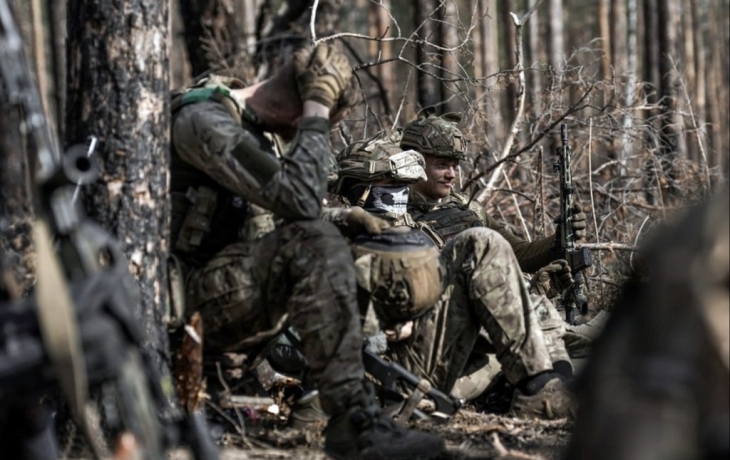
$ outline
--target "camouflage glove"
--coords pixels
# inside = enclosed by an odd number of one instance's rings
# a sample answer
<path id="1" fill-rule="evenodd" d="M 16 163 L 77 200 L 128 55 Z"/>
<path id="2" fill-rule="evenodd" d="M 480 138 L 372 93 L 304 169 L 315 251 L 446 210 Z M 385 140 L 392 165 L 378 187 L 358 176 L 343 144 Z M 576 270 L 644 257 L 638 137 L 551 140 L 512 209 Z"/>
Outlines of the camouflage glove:
<path id="1" fill-rule="evenodd" d="M 530 283 L 531 287 L 535 287 L 542 295 L 548 295 L 550 285 L 560 292 L 571 286 L 574 282 L 569 264 L 565 259 L 559 259 L 552 262 L 548 265 L 538 270 L 532 278 Z"/>
<path id="2" fill-rule="evenodd" d="M 572 210 L 572 229 L 574 236 L 574 241 L 584 240 L 586 236 L 586 214 L 582 210 L 578 203 L 573 203 Z"/>
<path id="3" fill-rule="evenodd" d="M 351 207 L 348 211 L 344 218 L 344 222 L 347 228 L 347 232 L 351 237 L 365 233 L 370 234 L 381 234 L 382 231 L 391 225 L 386 221 L 377 217 L 360 207 Z"/>
<path id="4" fill-rule="evenodd" d="M 302 101 L 312 100 L 331 108 L 342 92 L 349 84 L 352 74 L 352 68 L 348 59 L 339 51 L 330 45 L 319 45 L 312 50 L 303 49 L 296 52 L 293 56 L 299 91 Z"/>

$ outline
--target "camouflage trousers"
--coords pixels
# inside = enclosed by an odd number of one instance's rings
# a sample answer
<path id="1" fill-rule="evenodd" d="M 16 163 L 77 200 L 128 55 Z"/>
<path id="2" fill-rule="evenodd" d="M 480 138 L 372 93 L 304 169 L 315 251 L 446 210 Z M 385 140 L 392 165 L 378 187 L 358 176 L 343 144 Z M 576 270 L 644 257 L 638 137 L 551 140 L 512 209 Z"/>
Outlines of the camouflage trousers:
<path id="1" fill-rule="evenodd" d="M 426 377 L 442 391 L 450 392 L 458 378 L 462 376 L 481 329 L 486 331 L 504 373 L 510 383 L 515 384 L 526 377 L 552 370 L 552 360 L 529 293 L 513 251 L 505 239 L 495 231 L 482 227 L 466 230 L 448 242 L 441 252 L 441 261 L 447 269 L 446 289 L 438 304 L 426 315 L 415 321 L 413 334 L 406 340 L 389 344 L 392 357 L 412 372 Z"/>
<path id="2" fill-rule="evenodd" d="M 280 327 L 284 316 L 288 316 L 288 322 L 299 334 L 309 368 L 307 378 L 319 388 L 323 408 L 330 414 L 342 412 L 350 399 L 361 391 L 364 374 L 361 351 L 363 341 L 356 297 L 354 265 L 348 248 L 335 226 L 319 220 L 290 223 L 257 240 L 230 244 L 199 269 L 193 271 L 188 279 L 186 296 L 189 309 L 200 312 L 204 322 L 206 351 L 245 351 L 257 334 Z"/>

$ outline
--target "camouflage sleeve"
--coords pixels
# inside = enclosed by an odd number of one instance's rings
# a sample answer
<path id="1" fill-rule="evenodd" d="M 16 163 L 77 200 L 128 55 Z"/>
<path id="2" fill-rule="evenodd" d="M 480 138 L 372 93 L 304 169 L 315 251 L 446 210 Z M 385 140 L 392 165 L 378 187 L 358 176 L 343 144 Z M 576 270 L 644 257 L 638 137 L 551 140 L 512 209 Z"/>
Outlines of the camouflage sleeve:
<path id="1" fill-rule="evenodd" d="M 485 213 L 486 218 L 485 225 L 501 234 L 508 242 L 514 251 L 523 272 L 532 273 L 547 265 L 556 258 L 551 249 L 554 239 L 554 235 L 531 242 L 529 242 L 514 234 L 504 225 Z"/>
<path id="2" fill-rule="evenodd" d="M 320 216 L 321 206 L 327 185 L 330 122 L 322 118 L 304 118 L 300 120 L 297 138 L 290 153 L 280 160 L 275 158 L 267 146 L 262 146 L 255 137 L 234 120 L 223 105 L 213 101 L 206 101 L 182 107 L 176 116 L 172 130 L 172 141 L 175 149 L 182 159 L 203 172 L 227 189 L 251 202 L 269 210 L 286 220 L 316 219 Z"/>

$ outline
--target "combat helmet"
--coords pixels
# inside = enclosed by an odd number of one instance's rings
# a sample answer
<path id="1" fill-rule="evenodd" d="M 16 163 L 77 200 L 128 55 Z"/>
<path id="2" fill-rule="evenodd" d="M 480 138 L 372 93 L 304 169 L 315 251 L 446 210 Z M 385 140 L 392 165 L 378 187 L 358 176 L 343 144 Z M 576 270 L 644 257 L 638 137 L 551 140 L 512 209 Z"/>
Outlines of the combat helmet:
<path id="1" fill-rule="evenodd" d="M 434 107 L 428 107 L 420 111 L 417 118 L 409 123 L 404 127 L 400 146 L 404 149 L 413 149 L 421 153 L 442 157 L 452 158 L 460 161 L 466 159 L 467 140 L 456 125 L 461 121 L 461 113 L 448 113 L 441 116 L 436 116 Z"/>
<path id="2" fill-rule="evenodd" d="M 392 179 L 407 184 L 428 180 L 425 171 L 425 161 L 420 153 L 414 150 L 404 150 L 399 145 L 401 138 L 401 131 L 395 131 L 391 133 L 380 133 L 374 137 L 369 139 L 352 143 L 343 150 L 337 157 L 338 179 L 333 183 L 332 192 L 341 194 L 350 187 L 357 184 L 369 184 L 380 179 Z"/>

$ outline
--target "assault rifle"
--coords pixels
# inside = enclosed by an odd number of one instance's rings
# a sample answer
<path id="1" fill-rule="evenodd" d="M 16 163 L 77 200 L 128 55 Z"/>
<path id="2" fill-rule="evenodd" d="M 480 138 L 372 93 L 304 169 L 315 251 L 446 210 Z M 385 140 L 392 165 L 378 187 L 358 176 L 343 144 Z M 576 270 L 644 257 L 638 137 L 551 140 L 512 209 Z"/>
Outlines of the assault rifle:
<path id="1" fill-rule="evenodd" d="M 38 263 L 35 293 L 25 301 L 3 310 L 3 324 L 22 327 L 4 327 L 0 355 L 0 383 L 25 382 L 24 391 L 48 391 L 55 386 L 61 390 L 95 457 L 106 457 L 110 448 L 104 441 L 123 433 L 132 433 L 138 448 L 137 456 L 147 460 L 163 459 L 165 448 L 185 440 L 197 460 L 218 459 L 217 450 L 210 439 L 201 415 L 186 417 L 176 413 L 161 417 L 170 399 L 157 366 L 143 348 L 143 332 L 133 313 L 138 297 L 137 286 L 128 271 L 126 259 L 116 240 L 86 217 L 75 197 L 77 187 L 94 181 L 98 172 L 86 147 L 74 147 L 61 157 L 52 137 L 43 112 L 38 91 L 31 79 L 22 47 L 22 40 L 6 0 L 0 0 L 0 95 L 22 111 L 25 132 L 37 157 L 34 236 Z M 102 324 L 110 327 L 108 339 L 120 347 L 103 350 L 85 346 Z M 49 377 L 48 362 L 54 370 Z M 15 379 L 16 375 L 24 375 L 26 379 Z"/>
<path id="2" fill-rule="evenodd" d="M 438 420 L 446 420 L 455 414 L 463 403 L 454 399 L 435 388 L 432 388 L 427 380 L 419 378 L 398 364 L 393 362 L 386 361 L 367 348 L 363 348 L 363 361 L 366 372 L 380 382 L 379 396 L 384 406 L 395 404 L 402 405 L 398 418 L 401 422 L 409 419 L 413 413 L 420 417 L 425 417 L 415 407 L 424 396 L 432 400 L 435 405 L 435 410 L 431 415 Z M 412 390 L 411 396 L 407 399 L 398 392 L 397 385 L 398 381 L 408 385 Z"/>
<path id="3" fill-rule="evenodd" d="M 575 244 L 575 239 L 572 228 L 573 210 L 573 195 L 575 191 L 572 178 L 571 159 L 572 151 L 568 144 L 568 129 L 566 124 L 561 124 L 561 146 L 556 149 L 558 160 L 554 165 L 554 170 L 559 173 L 560 191 L 560 215 L 555 221 L 559 238 L 556 238 L 553 250 L 559 258 L 567 260 L 574 279 L 574 284 L 563 292 L 560 303 L 565 312 L 565 320 L 572 325 L 575 321 L 575 311 L 580 310 L 582 314 L 586 314 L 588 306 L 587 301 L 579 274 L 593 263 L 588 248 L 576 249 Z"/>

